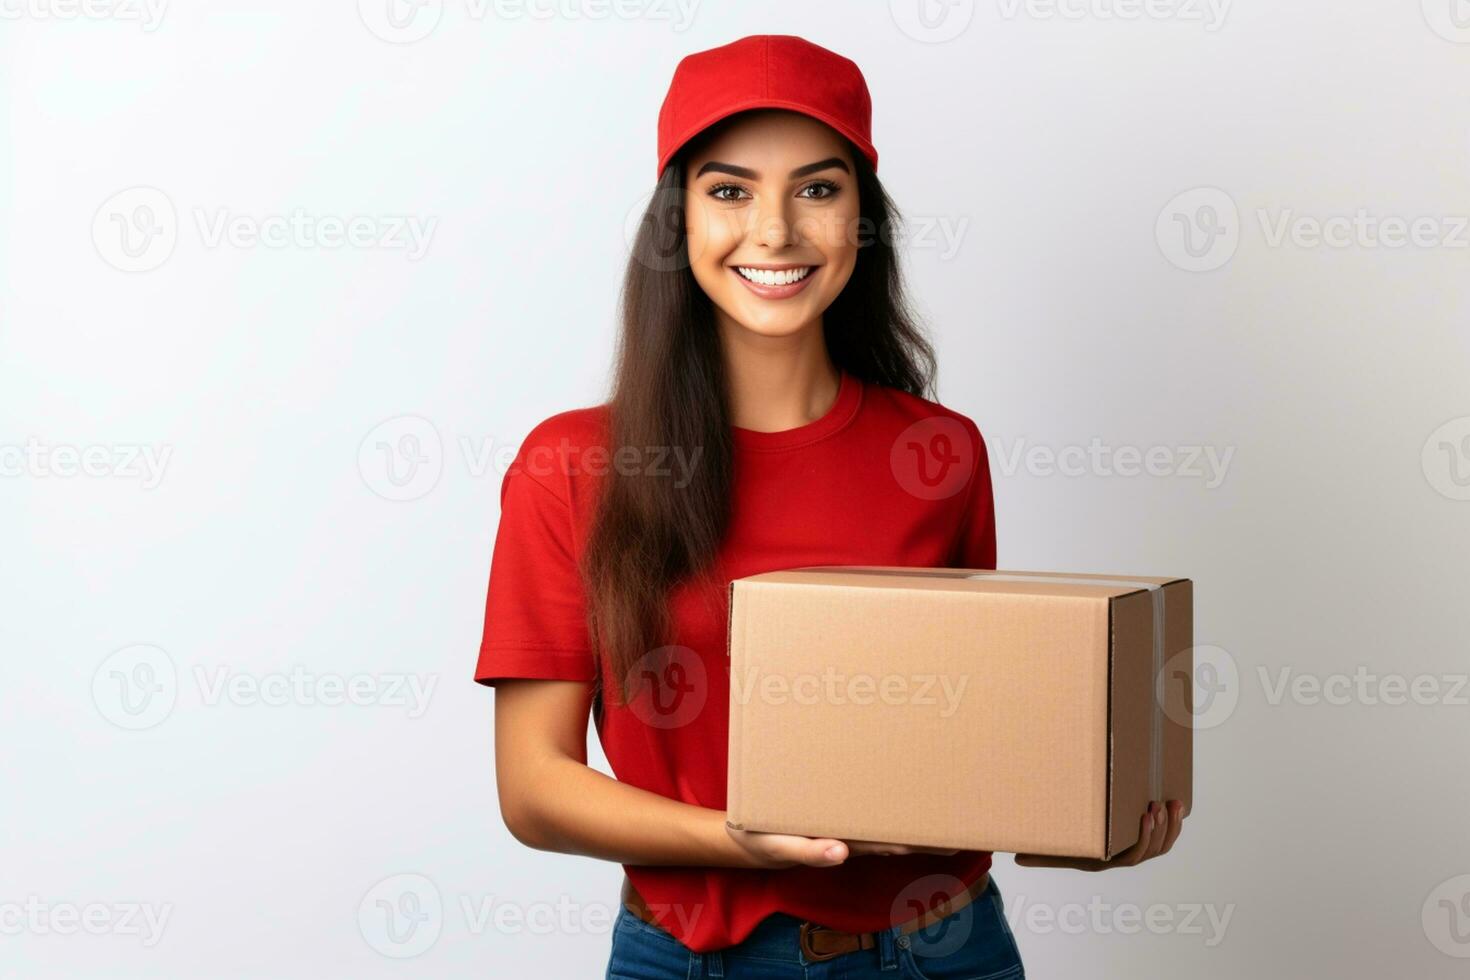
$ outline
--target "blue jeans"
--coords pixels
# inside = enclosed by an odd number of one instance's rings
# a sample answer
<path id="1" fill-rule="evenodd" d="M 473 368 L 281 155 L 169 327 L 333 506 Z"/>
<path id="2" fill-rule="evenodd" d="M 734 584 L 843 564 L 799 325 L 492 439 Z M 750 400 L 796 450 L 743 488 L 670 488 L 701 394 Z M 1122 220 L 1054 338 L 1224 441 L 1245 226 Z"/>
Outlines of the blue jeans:
<path id="1" fill-rule="evenodd" d="M 1024 972 L 1018 948 L 1004 915 L 1001 895 L 992 878 L 986 890 L 969 904 L 928 928 L 902 936 L 896 926 L 879 932 L 876 948 L 852 952 L 814 963 L 801 953 L 798 940 L 799 919 L 780 912 L 767 916 L 742 943 L 705 954 L 693 952 L 665 930 L 644 922 L 621 907 L 614 929 L 611 955 L 606 975 L 609 980 L 699 980 L 706 977 L 734 980 L 855 980 L 868 977 L 896 980 L 1023 980 Z"/>

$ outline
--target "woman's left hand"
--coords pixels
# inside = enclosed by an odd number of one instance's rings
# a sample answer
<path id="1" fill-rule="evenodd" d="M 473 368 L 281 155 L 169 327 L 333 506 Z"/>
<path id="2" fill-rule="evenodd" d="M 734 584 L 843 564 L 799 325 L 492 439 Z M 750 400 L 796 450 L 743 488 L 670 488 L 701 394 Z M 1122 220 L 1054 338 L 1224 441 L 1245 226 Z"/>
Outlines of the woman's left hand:
<path id="1" fill-rule="evenodd" d="M 1099 871 L 1117 867 L 1130 867 L 1168 852 L 1180 835 L 1184 818 L 1182 801 L 1172 800 L 1166 803 L 1152 802 L 1141 819 L 1139 840 L 1134 846 L 1106 861 L 1097 859 L 1071 858 L 1029 854 L 1016 854 L 1015 863 L 1023 867 L 1068 868 L 1087 871 Z"/>

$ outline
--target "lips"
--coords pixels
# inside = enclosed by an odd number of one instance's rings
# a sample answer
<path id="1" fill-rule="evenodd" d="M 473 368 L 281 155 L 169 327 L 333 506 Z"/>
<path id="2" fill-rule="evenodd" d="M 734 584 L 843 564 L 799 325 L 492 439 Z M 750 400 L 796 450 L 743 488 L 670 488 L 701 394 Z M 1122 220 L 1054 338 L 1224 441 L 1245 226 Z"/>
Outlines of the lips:
<path id="1" fill-rule="evenodd" d="M 767 265 L 761 266 L 738 265 L 730 267 L 732 272 L 748 288 L 758 296 L 768 299 L 781 299 L 796 295 L 810 282 L 819 266 L 809 265 L 788 264 L 776 266 Z"/>

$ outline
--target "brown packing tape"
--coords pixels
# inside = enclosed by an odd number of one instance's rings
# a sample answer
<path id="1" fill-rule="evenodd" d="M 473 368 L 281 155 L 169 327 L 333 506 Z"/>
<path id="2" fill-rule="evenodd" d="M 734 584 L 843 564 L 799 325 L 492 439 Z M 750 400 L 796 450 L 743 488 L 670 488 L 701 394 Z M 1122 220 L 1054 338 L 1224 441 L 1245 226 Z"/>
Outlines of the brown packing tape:
<path id="1" fill-rule="evenodd" d="M 1127 849 L 1136 841 L 1137 819 L 1149 801 L 1181 800 L 1188 814 L 1192 800 L 1192 734 L 1189 723 L 1189 675 L 1192 668 L 1192 582 L 1178 578 L 1154 589 L 1112 597 L 1110 604 L 1109 829 L 1108 857 Z M 1114 768 L 1113 760 L 1141 759 L 1143 768 Z"/>

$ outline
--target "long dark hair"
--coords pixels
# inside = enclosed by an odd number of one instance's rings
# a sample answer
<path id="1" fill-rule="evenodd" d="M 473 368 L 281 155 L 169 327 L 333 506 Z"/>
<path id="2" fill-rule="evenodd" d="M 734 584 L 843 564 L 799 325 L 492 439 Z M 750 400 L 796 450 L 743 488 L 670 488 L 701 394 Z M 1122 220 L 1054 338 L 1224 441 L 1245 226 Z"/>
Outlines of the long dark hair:
<path id="1" fill-rule="evenodd" d="M 600 665 L 616 680 L 622 704 L 636 688 L 630 675 L 647 657 L 671 642 L 667 596 L 681 582 L 703 587 L 713 602 L 726 584 L 712 578 L 714 560 L 730 519 L 733 448 L 725 368 L 711 301 L 695 280 L 687 255 L 684 206 L 685 159 L 700 145 L 695 142 L 673 159 L 663 174 L 643 214 L 626 269 L 621 298 L 621 325 L 610 403 L 609 450 L 681 452 L 697 462 L 680 486 L 660 467 L 613 467 L 608 470 L 580 567 L 588 599 L 589 634 Z M 899 222 L 896 210 L 865 156 L 849 144 L 859 198 L 858 257 L 849 282 L 823 315 L 824 339 L 832 363 L 859 379 L 932 398 L 935 352 L 907 306 L 893 242 Z M 596 692 L 603 699 L 600 670 Z"/>

